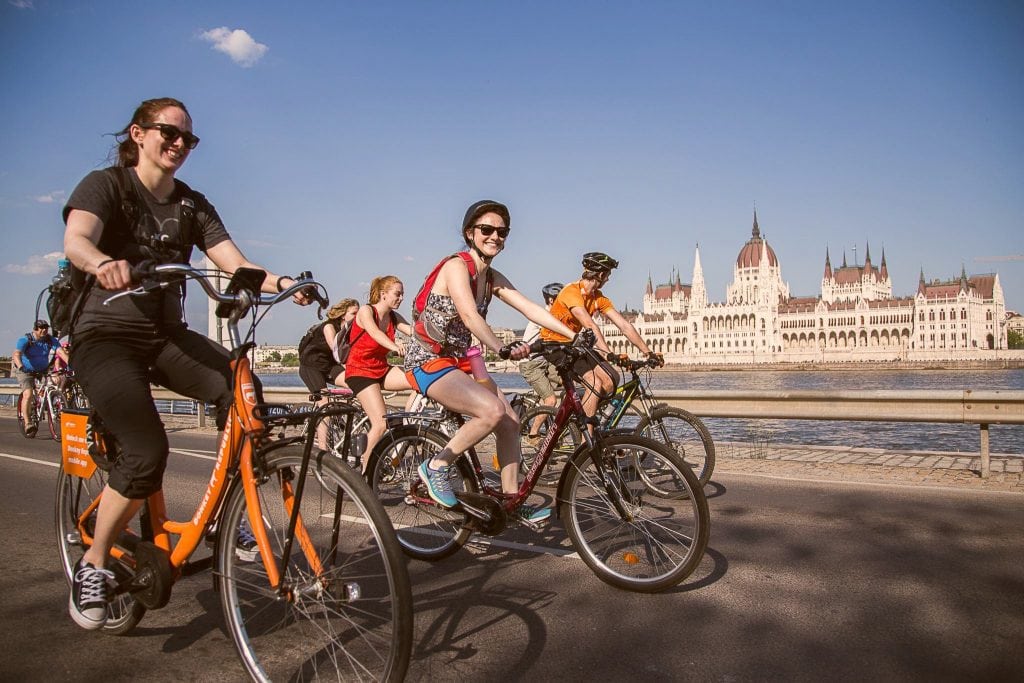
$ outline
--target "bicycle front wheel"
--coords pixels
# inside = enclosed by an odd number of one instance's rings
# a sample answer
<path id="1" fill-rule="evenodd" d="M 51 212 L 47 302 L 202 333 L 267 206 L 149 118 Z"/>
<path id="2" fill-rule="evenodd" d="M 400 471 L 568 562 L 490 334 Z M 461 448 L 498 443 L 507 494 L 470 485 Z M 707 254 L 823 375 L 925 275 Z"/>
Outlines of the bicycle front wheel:
<path id="1" fill-rule="evenodd" d="M 60 442 L 62 437 L 61 417 L 62 409 L 62 400 L 58 391 L 53 391 L 46 396 L 46 409 L 51 436 L 56 442 Z"/>
<path id="2" fill-rule="evenodd" d="M 580 449 L 572 459 L 560 492 L 560 516 L 565 522 L 569 536 L 583 560 L 600 579 L 616 587 L 639 592 L 656 592 L 674 586 L 690 575 L 700 563 L 708 542 L 710 521 L 706 498 L 694 474 L 673 451 L 651 439 L 626 434 L 602 437 L 595 446 L 604 472 L 603 478 L 588 450 Z M 671 491 L 673 495 L 654 495 L 644 478 L 654 479 L 660 491 Z"/>
<path id="3" fill-rule="evenodd" d="M 447 445 L 448 437 L 440 432 L 415 426 L 401 426 L 388 431 L 375 448 L 368 464 L 368 471 L 373 488 L 392 522 L 403 551 L 413 558 L 429 561 L 440 560 L 458 551 L 470 537 L 471 531 L 467 526 L 469 519 L 464 512 L 448 509 L 438 505 L 430 498 L 418 474 L 419 464 L 433 457 Z M 458 458 L 449 473 L 453 489 L 476 493 L 478 489 L 470 467 L 464 458 Z"/>
<path id="4" fill-rule="evenodd" d="M 715 466 L 715 448 L 711 435 L 702 421 L 694 415 L 680 408 L 663 406 L 656 409 L 636 427 L 635 433 L 655 440 L 668 446 L 688 465 L 692 468 L 702 486 L 706 485 L 710 479 Z"/>
<path id="5" fill-rule="evenodd" d="M 55 501 L 55 523 L 58 549 L 63 572 L 70 588 L 75 566 L 87 550 L 78 523 L 84 513 L 106 486 L 107 474 L 98 467 L 89 479 L 66 474 L 62 465 L 58 473 Z M 123 635 L 132 630 L 146 613 L 146 608 L 129 593 L 124 592 L 114 596 L 107 609 L 108 618 L 102 632 L 114 635 Z M 108 568 L 113 571 L 119 580 L 126 578 L 132 572 L 121 564 L 111 560 Z M 96 514 L 95 510 L 82 524 L 90 535 L 94 532 Z M 132 521 L 126 533 L 138 537 L 141 533 L 137 515 Z"/>
<path id="6" fill-rule="evenodd" d="M 295 540 L 283 569 L 281 590 L 272 586 L 260 553 L 253 558 L 237 549 L 239 533 L 248 533 L 248 509 L 241 482 L 232 489 L 218 523 L 217 551 L 217 577 L 225 618 L 245 669 L 254 680 L 400 681 L 404 677 L 411 653 L 413 619 L 411 589 L 405 561 L 387 517 L 360 474 L 331 458 L 309 464 L 303 487 Z M 267 454 L 256 485 L 262 524 L 279 571 L 302 460 L 302 446 L 289 446 Z"/>

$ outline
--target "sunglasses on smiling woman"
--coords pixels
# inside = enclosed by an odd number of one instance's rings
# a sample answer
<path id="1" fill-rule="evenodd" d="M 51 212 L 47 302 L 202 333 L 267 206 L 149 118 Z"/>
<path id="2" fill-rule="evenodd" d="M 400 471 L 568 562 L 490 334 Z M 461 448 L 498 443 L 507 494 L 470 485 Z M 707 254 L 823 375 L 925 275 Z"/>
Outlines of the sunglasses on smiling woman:
<path id="1" fill-rule="evenodd" d="M 481 234 L 486 237 L 489 237 L 497 231 L 499 238 L 503 239 L 507 238 L 510 232 L 510 228 L 506 227 L 497 227 L 484 224 L 479 224 L 472 226 L 476 229 L 480 230 Z"/>
<path id="2" fill-rule="evenodd" d="M 200 138 L 188 131 L 184 131 L 173 125 L 164 123 L 145 123 L 137 125 L 141 128 L 147 130 L 154 129 L 159 131 L 164 141 L 172 143 L 180 137 L 187 149 L 192 150 L 199 144 Z"/>

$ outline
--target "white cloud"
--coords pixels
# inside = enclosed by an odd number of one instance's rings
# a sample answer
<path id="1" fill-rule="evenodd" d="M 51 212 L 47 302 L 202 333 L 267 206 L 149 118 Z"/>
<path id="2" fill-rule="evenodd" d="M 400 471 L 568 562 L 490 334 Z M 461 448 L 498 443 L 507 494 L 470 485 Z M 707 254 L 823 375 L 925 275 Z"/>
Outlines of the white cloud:
<path id="1" fill-rule="evenodd" d="M 3 267 L 5 272 L 23 275 L 37 275 L 47 273 L 56 273 L 58 260 L 64 257 L 63 252 L 53 252 L 42 255 L 31 255 L 25 264 L 8 264 Z"/>
<path id="2" fill-rule="evenodd" d="M 403 257 L 403 261 L 408 262 L 414 262 L 415 260 L 416 259 L 412 256 L 408 255 Z"/>
<path id="3" fill-rule="evenodd" d="M 66 192 L 62 190 L 56 190 L 46 194 L 32 197 L 33 201 L 44 204 L 50 204 L 63 201 Z"/>
<path id="4" fill-rule="evenodd" d="M 266 45 L 257 42 L 243 29 L 230 29 L 225 26 L 201 32 L 200 37 L 204 40 L 212 44 L 213 48 L 226 54 L 236 63 L 245 68 L 255 65 L 269 49 Z"/>
<path id="5" fill-rule="evenodd" d="M 9 0 L 9 4 L 16 8 L 21 9 L 34 9 L 34 4 L 33 0 Z"/>

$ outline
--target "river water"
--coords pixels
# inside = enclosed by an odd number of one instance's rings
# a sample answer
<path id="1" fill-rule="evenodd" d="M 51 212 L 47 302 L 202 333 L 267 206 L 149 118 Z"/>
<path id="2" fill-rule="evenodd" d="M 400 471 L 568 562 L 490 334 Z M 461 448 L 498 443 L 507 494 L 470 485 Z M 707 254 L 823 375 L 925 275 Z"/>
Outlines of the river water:
<path id="1" fill-rule="evenodd" d="M 740 371 L 676 372 L 665 370 L 651 374 L 651 387 L 654 392 L 676 390 L 829 390 L 833 391 L 882 390 L 1024 390 L 1024 370 L 962 370 L 780 371 L 744 370 Z M 980 437 L 978 425 L 889 422 L 835 422 L 804 420 L 752 420 L 708 418 L 706 422 L 716 442 L 800 444 L 975 453 L 979 450 Z M 991 425 L 990 430 L 991 453 L 1024 454 L 1024 425 Z M 495 373 L 494 377 L 499 386 L 508 389 L 524 389 L 528 386 L 520 375 L 513 373 Z M 262 375 L 263 382 L 269 386 L 302 386 L 297 374 Z"/>
<path id="2" fill-rule="evenodd" d="M 868 390 L 1024 390 L 1024 370 L 968 370 L 774 371 L 764 370 L 675 372 L 667 369 L 650 375 L 653 392 L 676 390 L 843 390 L 847 391 Z M 709 418 L 705 420 L 717 444 L 799 444 L 974 453 L 979 450 L 979 429 L 977 425 L 889 422 L 835 422 L 804 420 L 756 420 Z M 995 453 L 1024 455 L 1024 425 L 991 425 L 990 430 L 990 450 Z M 265 386 L 298 387 L 302 385 L 297 373 L 261 374 Z M 495 373 L 494 377 L 499 386 L 508 389 L 526 389 L 528 384 L 517 373 Z M 17 383 L 12 379 L 5 379 L 2 384 Z"/>

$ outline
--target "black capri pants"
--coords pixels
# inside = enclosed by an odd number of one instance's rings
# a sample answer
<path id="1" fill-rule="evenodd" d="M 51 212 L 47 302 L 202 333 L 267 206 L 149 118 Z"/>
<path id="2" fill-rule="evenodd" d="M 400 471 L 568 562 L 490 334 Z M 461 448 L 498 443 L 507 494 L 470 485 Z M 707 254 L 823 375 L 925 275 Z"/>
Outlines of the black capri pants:
<path id="1" fill-rule="evenodd" d="M 74 339 L 72 347 L 72 361 L 76 375 L 94 409 L 117 441 L 121 452 L 111 471 L 108 482 L 111 488 L 129 499 L 142 499 L 160 490 L 169 452 L 168 438 L 151 394 L 150 385 L 154 383 L 196 400 L 214 404 L 217 410 L 217 428 L 223 430 L 232 400 L 229 354 L 226 349 L 202 335 L 183 327 L 162 336 L 153 337 L 137 333 L 112 333 L 105 330 L 90 331 Z"/>

